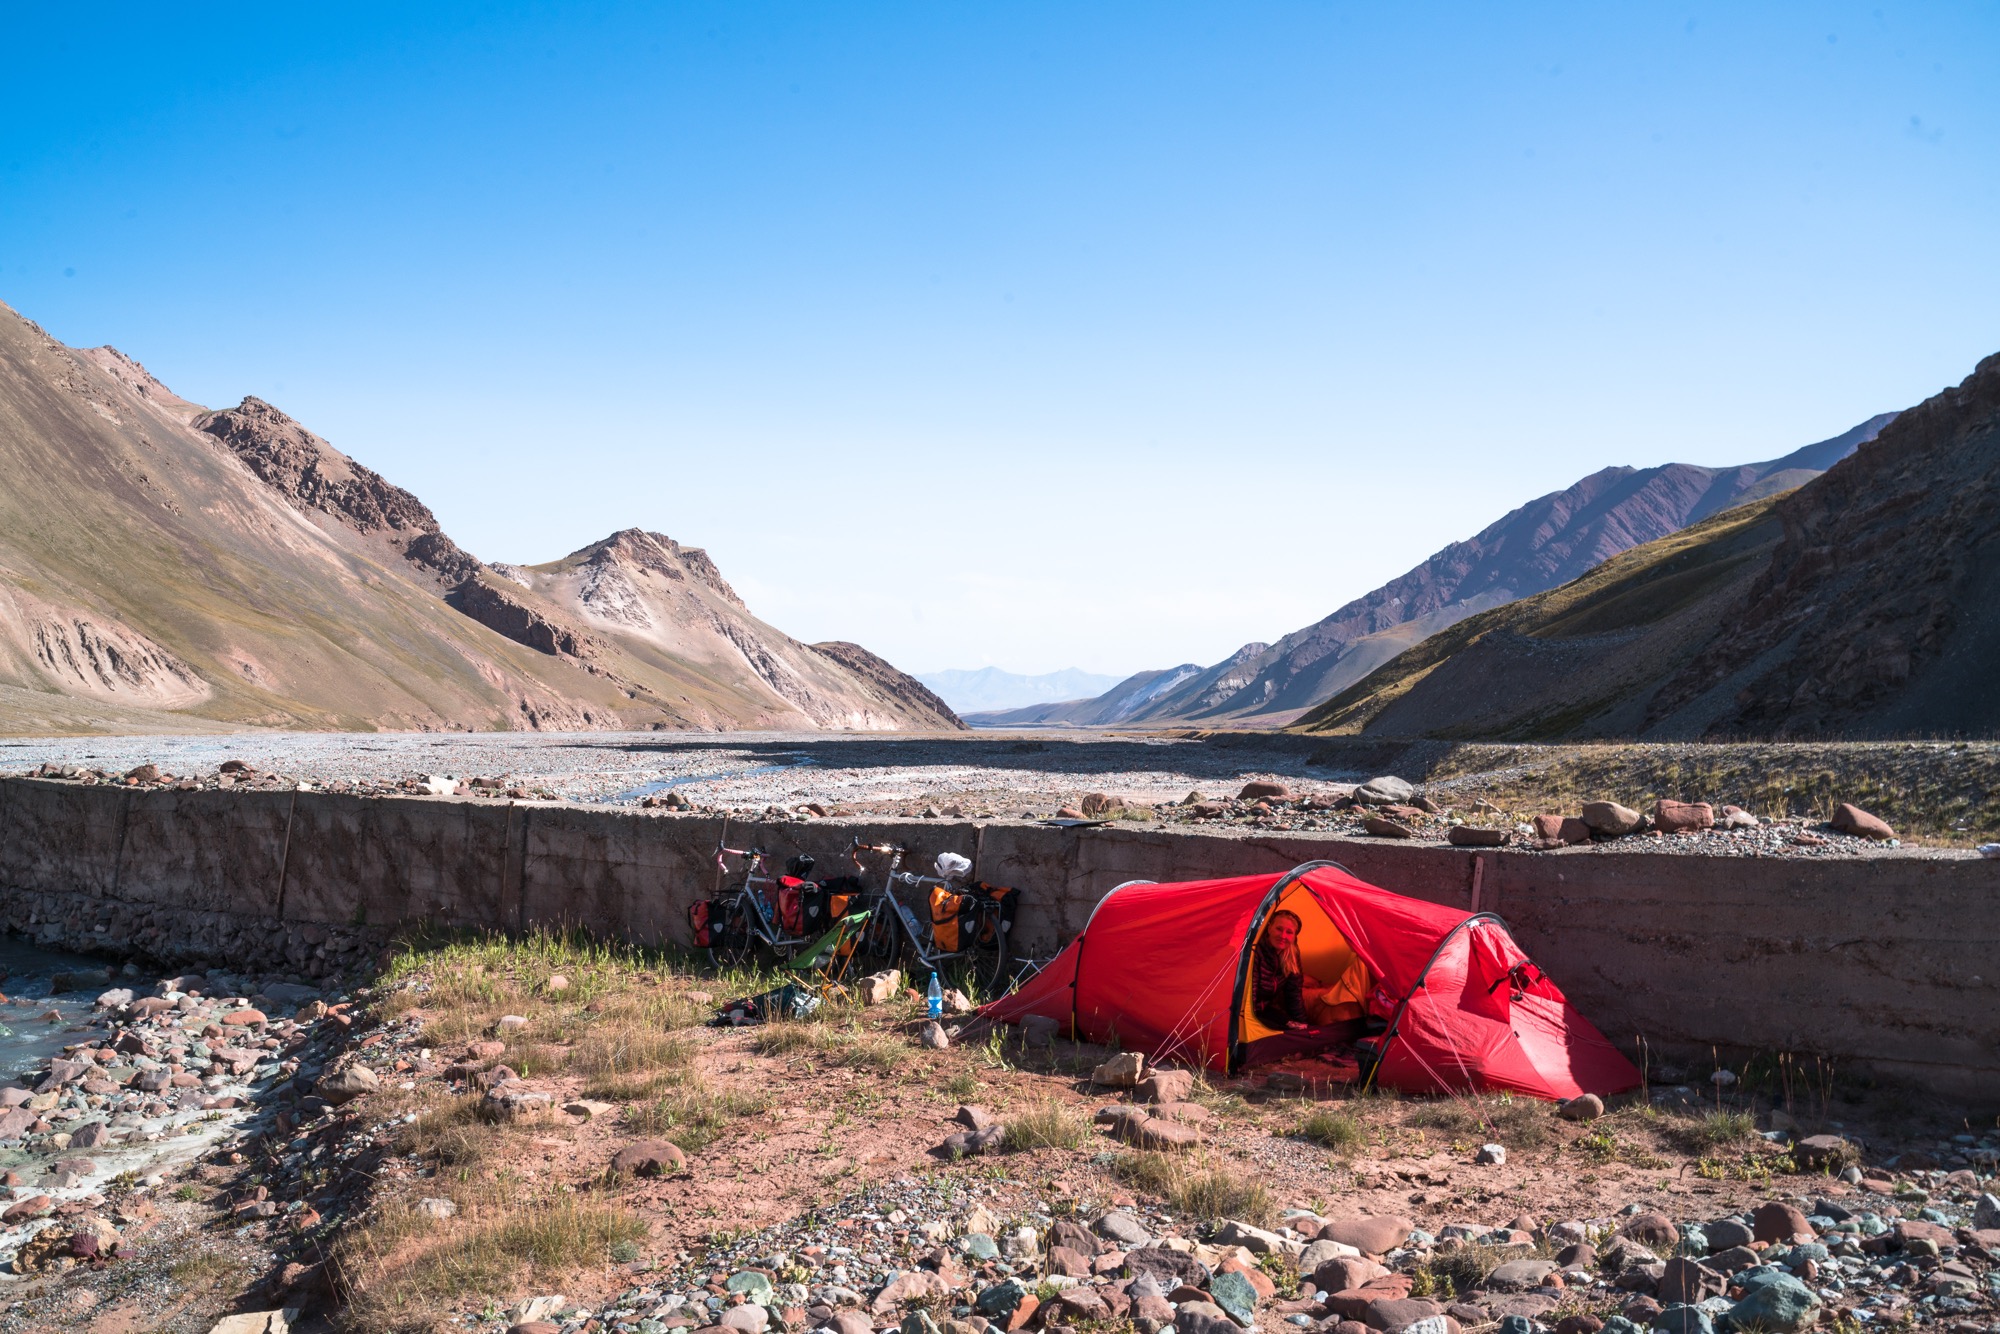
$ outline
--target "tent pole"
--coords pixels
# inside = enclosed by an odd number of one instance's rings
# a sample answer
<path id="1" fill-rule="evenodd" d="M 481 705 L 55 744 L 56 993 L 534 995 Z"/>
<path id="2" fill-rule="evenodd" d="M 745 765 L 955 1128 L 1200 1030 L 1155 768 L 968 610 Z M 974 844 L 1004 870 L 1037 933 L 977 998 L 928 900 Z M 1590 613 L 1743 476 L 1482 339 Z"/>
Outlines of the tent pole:
<path id="1" fill-rule="evenodd" d="M 1429 972 L 1441 956 L 1446 947 L 1456 935 L 1480 921 L 1492 921 L 1511 937 L 1511 930 L 1496 912 L 1477 912 L 1468 916 L 1445 934 L 1406 994 L 1401 998 L 1382 1037 L 1375 1060 L 1363 1085 L 1364 1092 L 1372 1087 L 1376 1073 L 1385 1059 L 1389 1044 L 1397 1034 L 1402 1017 L 1416 992 L 1421 989 Z"/>

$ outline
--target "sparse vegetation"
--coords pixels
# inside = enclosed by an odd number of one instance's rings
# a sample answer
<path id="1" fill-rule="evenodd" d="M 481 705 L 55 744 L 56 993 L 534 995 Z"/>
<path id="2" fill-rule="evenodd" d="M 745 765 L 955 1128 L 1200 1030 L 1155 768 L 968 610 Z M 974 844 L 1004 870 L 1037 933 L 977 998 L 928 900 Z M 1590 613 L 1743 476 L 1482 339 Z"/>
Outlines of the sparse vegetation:
<path id="1" fill-rule="evenodd" d="M 1551 1135 L 1549 1107 L 1535 1100 L 1501 1094 L 1483 1097 L 1446 1097 L 1418 1105 L 1407 1118 L 1410 1125 L 1443 1131 L 1450 1135 L 1463 1137 L 1490 1136 L 1510 1148 L 1532 1148 L 1547 1144 Z"/>
<path id="2" fill-rule="evenodd" d="M 1359 1119 L 1349 1111 L 1322 1108 L 1309 1113 L 1300 1123 L 1297 1133 L 1300 1137 L 1344 1156 L 1358 1150 L 1366 1142 L 1366 1133 Z"/>
<path id="3" fill-rule="evenodd" d="M 1023 1152 L 1046 1148 L 1075 1149 L 1081 1145 L 1086 1130 L 1081 1118 L 1060 1104 L 1050 1100 L 1007 1119 L 1003 1144 L 1009 1152 Z"/>
<path id="4" fill-rule="evenodd" d="M 1691 1154 L 1702 1155 L 1749 1140 L 1756 1135 L 1755 1119 L 1747 1111 L 1710 1110 L 1692 1118 L 1673 1118 L 1666 1127 L 1666 1135 L 1674 1145 Z"/>
<path id="5" fill-rule="evenodd" d="M 620 1244 L 634 1246 L 647 1233 L 644 1221 L 619 1207 L 562 1193 L 531 1193 L 491 1186 L 453 1191 L 460 1214 L 443 1224 L 400 1201 L 385 1205 L 368 1224 L 344 1235 L 334 1255 L 335 1274 L 350 1305 L 346 1318 L 356 1327 L 395 1331 L 429 1330 L 456 1298 L 495 1291 L 527 1274 L 552 1277 L 586 1264 L 607 1262 Z"/>
<path id="6" fill-rule="evenodd" d="M 1166 1200 L 1174 1207 L 1195 1218 L 1207 1221 L 1226 1218 L 1266 1227 L 1276 1220 L 1277 1205 L 1265 1184 L 1215 1164 L 1153 1152 L 1133 1152 L 1118 1155 L 1111 1165 L 1112 1173 L 1135 1188 Z"/>

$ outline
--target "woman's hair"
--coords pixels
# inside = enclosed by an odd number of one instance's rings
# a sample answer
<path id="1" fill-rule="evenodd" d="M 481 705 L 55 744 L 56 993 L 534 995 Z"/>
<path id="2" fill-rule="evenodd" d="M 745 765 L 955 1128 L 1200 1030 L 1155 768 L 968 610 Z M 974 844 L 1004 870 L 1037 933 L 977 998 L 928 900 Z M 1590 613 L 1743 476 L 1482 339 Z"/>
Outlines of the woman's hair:
<path id="1" fill-rule="evenodd" d="M 1296 941 L 1296 933 L 1303 929 L 1302 919 L 1294 912 L 1282 909 L 1270 914 L 1259 945 L 1274 955 L 1287 976 L 1303 972 Z M 1295 931 L 1295 936 L 1292 946 L 1280 954 L 1270 935 L 1271 928 L 1281 918 L 1291 921 Z"/>

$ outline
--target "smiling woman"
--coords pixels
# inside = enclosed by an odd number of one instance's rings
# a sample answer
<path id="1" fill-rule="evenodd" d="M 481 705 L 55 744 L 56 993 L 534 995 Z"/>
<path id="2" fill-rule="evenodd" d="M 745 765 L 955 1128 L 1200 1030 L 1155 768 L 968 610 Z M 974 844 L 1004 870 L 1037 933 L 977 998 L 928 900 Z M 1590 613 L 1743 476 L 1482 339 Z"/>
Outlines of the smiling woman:
<path id="1" fill-rule="evenodd" d="M 2000 278 L 1985 262 L 2000 206 L 1995 103 L 1980 85 L 2000 24 L 1981 6 L 1839 11 L 1791 3 L 1717 13 L 1588 7 L 1069 7 L 819 9 L 771 4 L 206 9 L 196 18 L 17 8 L 2 21 L 7 49 L 33 53 L 0 89 L 0 286 L 69 342 L 125 345 L 197 399 L 225 404 L 284 385 L 288 408 L 427 500 L 468 549 L 546 561 L 627 526 L 670 533 L 711 551 L 755 609 L 812 642 L 852 638 L 895 661 L 1152 666 L 1221 656 L 1310 621 L 1517 503 L 1613 462 L 1762 457 L 1921 397 L 1981 353 Z M 1298 551 L 1273 549 L 1273 519 L 1305 512 L 1338 520 Z"/>

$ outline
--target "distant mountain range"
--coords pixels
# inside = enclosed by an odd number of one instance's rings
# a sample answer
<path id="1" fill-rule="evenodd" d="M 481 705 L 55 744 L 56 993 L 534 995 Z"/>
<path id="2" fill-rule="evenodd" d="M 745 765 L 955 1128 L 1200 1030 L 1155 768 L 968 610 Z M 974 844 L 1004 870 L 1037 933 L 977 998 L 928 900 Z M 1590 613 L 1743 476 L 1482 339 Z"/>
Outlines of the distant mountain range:
<path id="1" fill-rule="evenodd" d="M 752 615 L 704 552 L 635 527 L 544 566 L 487 565 L 456 545 L 424 504 L 258 398 L 215 412 L 180 398 L 115 348 L 72 350 L 0 304 L 0 734 L 211 730 L 256 726 L 308 729 L 962 729 L 953 711 L 925 687 L 855 644 L 801 644 Z"/>
<path id="2" fill-rule="evenodd" d="M 1087 726 L 1195 724 L 1233 726 L 1284 726 L 1424 639 L 1464 618 L 1567 583 L 1612 557 L 1723 511 L 1800 486 L 1877 436 L 1896 414 L 1886 412 L 1834 437 L 1764 462 L 1721 467 L 1674 463 L 1651 468 L 1609 467 L 1514 510 L 1471 538 L 1450 545 L 1403 575 L 1272 644 L 1248 643 L 1222 662 L 1139 674 L 1092 699 L 967 716 L 973 726 Z"/>
<path id="3" fill-rule="evenodd" d="M 1793 492 L 1730 510 L 1674 535 L 1631 549 L 1560 588 L 1467 618 L 1402 654 L 1300 719 L 1302 731 L 1391 736 L 1540 741 L 1601 738 L 1983 736 L 2000 732 L 2000 356 L 1993 356 L 1962 383 L 1901 414 L 1846 459 Z"/>
<path id="4" fill-rule="evenodd" d="M 943 670 L 916 674 L 916 678 L 961 714 L 971 711 L 1002 710 L 1052 701 L 1073 700 L 1097 694 L 1118 683 L 1118 677 L 1071 669 L 1037 675 L 1026 675 L 1008 672 L 995 667 L 965 670 Z"/>

